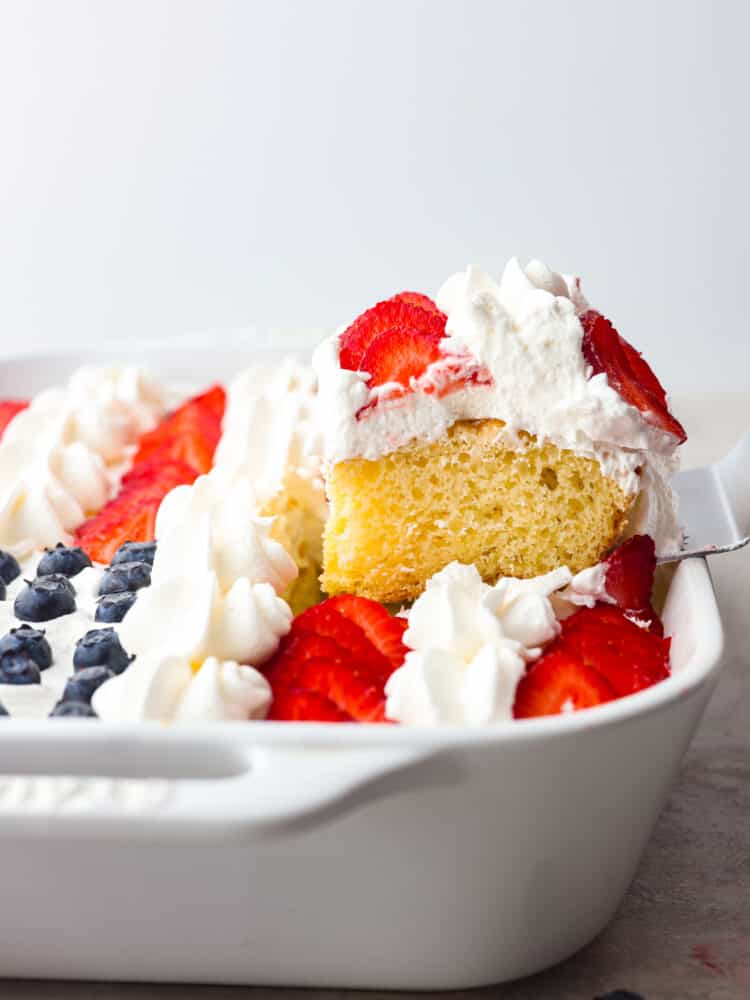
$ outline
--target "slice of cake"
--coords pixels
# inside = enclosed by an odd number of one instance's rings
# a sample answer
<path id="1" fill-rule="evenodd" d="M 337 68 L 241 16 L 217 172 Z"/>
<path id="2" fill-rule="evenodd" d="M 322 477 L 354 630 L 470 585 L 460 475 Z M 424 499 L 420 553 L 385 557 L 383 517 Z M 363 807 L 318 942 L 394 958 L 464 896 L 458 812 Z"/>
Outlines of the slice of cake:
<path id="1" fill-rule="evenodd" d="M 440 290 L 436 303 L 417 293 L 403 293 L 368 310 L 339 335 L 324 342 L 316 352 L 325 437 L 326 487 L 330 509 L 324 536 L 322 588 L 329 594 L 351 592 L 386 602 L 408 601 L 420 595 L 428 578 L 454 560 L 475 564 L 487 582 L 503 576 L 532 577 L 566 564 L 574 573 L 599 561 L 622 536 L 644 530 L 663 548 L 677 545 L 678 529 L 668 478 L 676 465 L 676 450 L 686 433 L 669 412 L 665 392 L 645 361 L 583 297 L 578 279 L 564 278 L 535 261 L 525 269 L 511 259 L 499 283 L 474 267 L 451 277 Z"/>

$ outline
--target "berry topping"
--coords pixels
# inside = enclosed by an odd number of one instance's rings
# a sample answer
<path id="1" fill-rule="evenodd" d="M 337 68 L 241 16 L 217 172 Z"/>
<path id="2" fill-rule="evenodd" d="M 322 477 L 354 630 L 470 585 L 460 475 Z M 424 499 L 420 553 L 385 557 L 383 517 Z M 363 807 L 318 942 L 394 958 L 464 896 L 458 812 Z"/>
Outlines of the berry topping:
<path id="1" fill-rule="evenodd" d="M 105 571 L 100 583 L 98 592 L 101 596 L 129 591 L 135 591 L 151 584 L 151 566 L 148 562 L 136 561 L 121 562 L 112 566 Z"/>
<path id="2" fill-rule="evenodd" d="M 352 595 L 342 594 L 329 599 L 328 604 L 345 617 L 359 626 L 372 643 L 389 661 L 393 669 L 400 668 L 408 650 L 403 643 L 403 635 L 408 625 L 406 618 L 392 616 L 383 606 L 374 601 Z"/>
<path id="3" fill-rule="evenodd" d="M 127 541 L 120 546 L 112 558 L 111 565 L 114 566 L 124 562 L 145 562 L 152 566 L 155 558 L 157 541 L 139 542 Z"/>
<path id="4" fill-rule="evenodd" d="M 106 504 L 97 515 L 79 527 L 76 532 L 76 539 L 91 558 L 99 562 L 108 563 L 126 541 L 153 542 L 157 511 L 165 495 L 178 485 L 193 483 L 197 474 L 193 468 L 183 463 L 169 461 L 161 464 L 158 456 L 155 460 L 133 468 L 123 480 L 122 488 L 117 496 Z"/>
<path id="5" fill-rule="evenodd" d="M 399 643 L 403 628 L 399 620 L 391 619 L 384 607 L 366 599 L 341 596 L 309 609 L 296 618 L 274 657 L 264 669 L 275 695 L 268 718 L 272 720 L 385 722 L 385 683 L 392 672 L 404 660 Z M 390 628 L 385 619 L 398 622 Z"/>
<path id="6" fill-rule="evenodd" d="M 73 577 L 84 569 L 92 565 L 90 558 L 80 547 L 66 547 L 61 542 L 53 549 L 48 549 L 40 560 L 37 569 L 37 576 L 43 576 L 53 574 L 59 574 L 68 577 Z"/>
<path id="7" fill-rule="evenodd" d="M 406 389 L 410 388 L 411 380 L 423 376 L 429 365 L 443 358 L 439 346 L 439 337 L 405 326 L 393 327 L 378 335 L 370 344 L 362 360 L 362 369 L 370 374 L 369 388 L 390 383 L 398 383 Z"/>
<path id="8" fill-rule="evenodd" d="M 135 657 L 129 656 L 122 646 L 118 635 L 112 627 L 90 630 L 77 642 L 74 653 L 73 664 L 76 671 L 96 666 L 102 666 L 107 668 L 115 674 L 120 674 L 125 670 Z"/>
<path id="9" fill-rule="evenodd" d="M 170 460 L 180 462 L 192 467 L 197 474 L 208 472 L 212 465 L 214 452 L 221 434 L 221 425 L 226 397 L 223 388 L 216 386 L 207 392 L 188 401 L 176 410 L 153 430 L 142 436 L 134 460 L 134 467 L 158 457 L 160 463 Z"/>
<path id="10" fill-rule="evenodd" d="M 515 718 L 523 718 L 558 714 L 562 712 L 592 707 L 609 701 L 616 697 L 616 693 L 605 678 L 596 670 L 584 664 L 574 656 L 562 650 L 547 652 L 530 668 L 521 680 L 516 691 L 514 714 Z"/>
<path id="11" fill-rule="evenodd" d="M 28 407 L 29 402 L 25 400 L 15 400 L 9 399 L 7 400 L 0 400 L 0 439 L 1 439 L 7 427 L 13 418 L 20 412 Z"/>
<path id="12" fill-rule="evenodd" d="M 438 342 L 445 334 L 445 316 L 436 309 L 428 309 L 398 296 L 380 303 L 359 316 L 339 337 L 340 349 L 339 362 L 342 369 L 372 371 L 365 364 L 366 351 L 379 335 L 394 328 L 403 328 L 427 334 Z M 413 296 L 419 293 L 401 293 L 401 295 Z"/>
<path id="13" fill-rule="evenodd" d="M 65 717 L 72 718 L 98 718 L 92 706 L 86 702 L 74 701 L 60 701 L 54 707 L 49 716 L 51 718 Z"/>
<path id="14" fill-rule="evenodd" d="M 653 608 L 651 601 L 656 565 L 655 543 L 650 536 L 636 535 L 627 540 L 610 554 L 605 561 L 606 574 L 605 579 L 605 587 L 608 594 L 628 617 L 645 624 L 661 634 L 663 630 L 661 623 Z"/>
<path id="15" fill-rule="evenodd" d="M 33 581 L 26 581 L 26 585 L 17 595 L 14 604 L 14 612 L 17 617 L 23 620 L 36 622 L 47 621 L 72 613 L 76 610 L 75 591 L 67 578 L 59 574 L 54 574 L 35 578 Z"/>
<path id="16" fill-rule="evenodd" d="M 593 608 L 583 608 L 563 622 L 561 634 L 550 646 L 550 650 L 563 650 L 603 676 L 614 690 L 617 696 L 632 694 L 669 677 L 669 655 L 670 641 L 645 628 L 640 627 L 628 619 L 622 611 L 610 605 L 600 605 Z"/>
<path id="17" fill-rule="evenodd" d="M 9 653 L 0 660 L 0 683 L 19 685 L 39 684 L 41 680 L 41 670 L 28 653 L 20 652 Z"/>
<path id="18" fill-rule="evenodd" d="M 0 581 L 9 584 L 19 576 L 21 571 L 18 561 L 10 553 L 0 550 Z"/>
<path id="19" fill-rule="evenodd" d="M 101 597 L 98 601 L 94 620 L 101 622 L 114 623 L 120 623 L 135 602 L 137 596 L 136 592 L 122 592 Z"/>
<path id="20" fill-rule="evenodd" d="M 5 583 L 0 579 L 0 601 L 5 601 L 7 598 L 7 588 Z"/>
<path id="21" fill-rule="evenodd" d="M 114 672 L 103 666 L 91 666 L 80 670 L 67 680 L 61 700 L 65 702 L 76 702 L 89 703 L 95 691 L 105 682 L 115 676 Z"/>
<path id="22" fill-rule="evenodd" d="M 582 346 L 584 357 L 593 370 L 593 374 L 605 373 L 609 384 L 628 403 L 638 408 L 649 423 L 658 428 L 673 435 L 682 443 L 688 438 L 683 427 L 669 412 L 666 399 L 666 393 L 646 361 L 632 346 L 619 335 L 608 319 L 594 310 L 588 310 L 579 317 L 584 330 Z"/>
<path id="23" fill-rule="evenodd" d="M 0 702 L 0 718 L 10 718 L 10 714 L 3 704 Z"/>
<path id="24" fill-rule="evenodd" d="M 44 670 L 52 665 L 52 650 L 43 630 L 38 630 L 25 624 L 12 630 L 0 639 L 0 666 L 7 655 L 22 653 L 34 660 L 40 670 Z"/>
<path id="25" fill-rule="evenodd" d="M 434 301 L 429 297 L 422 293 L 410 291 L 404 291 L 393 296 L 390 301 L 402 302 L 419 307 L 429 312 L 437 315 L 445 321 L 445 316 L 438 308 Z"/>

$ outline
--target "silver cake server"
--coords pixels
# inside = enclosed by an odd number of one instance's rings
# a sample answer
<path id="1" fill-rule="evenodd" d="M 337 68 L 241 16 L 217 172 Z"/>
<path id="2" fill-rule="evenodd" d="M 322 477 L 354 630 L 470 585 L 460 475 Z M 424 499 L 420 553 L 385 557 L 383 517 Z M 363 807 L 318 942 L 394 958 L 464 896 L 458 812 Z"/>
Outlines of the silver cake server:
<path id="1" fill-rule="evenodd" d="M 690 557 L 709 555 L 738 549 L 750 543 L 750 433 L 748 431 L 724 458 L 712 465 L 677 472 L 671 481 L 679 500 L 679 518 L 685 534 L 684 546 L 679 552 L 662 554 L 657 561 L 661 563 L 677 561 Z"/>

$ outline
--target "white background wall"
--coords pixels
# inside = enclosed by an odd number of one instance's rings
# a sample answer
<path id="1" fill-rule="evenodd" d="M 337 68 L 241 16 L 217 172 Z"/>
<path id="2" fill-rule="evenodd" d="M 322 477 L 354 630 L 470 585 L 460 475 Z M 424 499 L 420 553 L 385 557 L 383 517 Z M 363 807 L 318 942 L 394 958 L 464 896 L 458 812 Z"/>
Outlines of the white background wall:
<path id="1" fill-rule="evenodd" d="M 510 254 L 541 257 L 555 268 L 581 273 L 589 298 L 641 347 L 673 390 L 750 388 L 750 329 L 747 324 L 750 4 L 584 0 L 564 2 L 393 2 L 170 0 L 0 0 L 0 348 L 244 326 L 322 326 L 346 321 L 368 304 L 406 286 L 432 292 L 447 274 L 471 261 L 496 271 Z"/>

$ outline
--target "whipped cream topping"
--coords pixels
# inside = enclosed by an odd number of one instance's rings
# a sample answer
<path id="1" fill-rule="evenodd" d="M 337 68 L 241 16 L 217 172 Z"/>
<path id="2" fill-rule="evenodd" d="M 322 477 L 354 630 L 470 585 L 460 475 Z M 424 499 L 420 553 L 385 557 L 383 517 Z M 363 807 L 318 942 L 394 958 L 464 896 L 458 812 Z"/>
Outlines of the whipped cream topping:
<path id="1" fill-rule="evenodd" d="M 149 720 L 167 723 L 211 721 L 243 721 L 265 717 L 271 702 L 271 689 L 265 678 L 254 668 L 230 660 L 222 661 L 214 657 L 206 658 L 195 671 L 188 658 L 155 652 L 144 655 L 139 661 L 141 667 L 135 672 L 132 668 L 109 681 L 95 692 L 92 702 L 94 709 L 101 718 L 108 721 L 130 721 Z"/>
<path id="2" fill-rule="evenodd" d="M 166 406 L 164 394 L 158 384 L 137 368 L 84 368 L 77 370 L 65 387 L 48 389 L 34 397 L 30 406 L 11 421 L 0 444 L 0 546 L 22 557 L 39 547 L 71 542 L 71 531 L 107 502 L 125 467 L 132 447 L 143 432 L 153 427 Z"/>
<path id="3" fill-rule="evenodd" d="M 215 454 L 215 467 L 232 473 L 240 469 L 250 477 L 259 501 L 264 503 L 281 489 L 291 472 L 315 497 L 318 505 L 326 505 L 321 473 L 322 440 L 319 428 L 317 380 L 312 369 L 290 359 L 274 371 L 259 365 L 250 366 L 230 383 L 227 394 L 227 407 L 220 440 Z"/>
<path id="4" fill-rule="evenodd" d="M 558 274 L 534 260 L 524 270 L 516 259 L 510 259 L 499 282 L 474 266 L 449 278 L 437 294 L 437 305 L 447 314 L 446 337 L 440 346 L 446 360 L 435 362 L 412 387 L 415 391 L 389 400 L 382 387 L 369 391 L 367 373 L 340 369 L 338 335 L 325 340 L 316 351 L 313 362 L 319 377 L 325 436 L 325 460 L 329 464 L 356 457 L 375 459 L 414 440 L 437 441 L 455 421 L 466 419 L 496 419 L 504 422 L 503 436 L 508 447 L 523 450 L 521 431 L 598 461 L 604 473 L 615 480 L 627 495 L 636 495 L 644 487 L 653 498 L 660 515 L 653 531 L 658 551 L 666 551 L 679 536 L 668 478 L 676 467 L 677 439 L 648 423 L 638 409 L 629 404 L 609 385 L 605 373 L 592 376 L 582 351 L 583 329 L 578 316 L 588 308 L 578 279 Z M 442 395 L 418 390 L 428 384 L 439 384 L 446 369 L 454 371 L 463 358 L 468 372 L 484 371 L 489 378 Z M 641 520 L 628 533 L 643 529 Z"/>
<path id="5" fill-rule="evenodd" d="M 258 500 L 248 474 L 238 470 L 230 473 L 217 466 L 210 474 L 199 477 L 192 486 L 178 486 L 166 496 L 159 509 L 156 525 L 158 548 L 152 575 L 152 583 L 186 575 L 215 572 L 220 590 L 227 592 L 240 577 L 246 578 L 251 584 L 270 583 L 277 594 L 282 594 L 298 573 L 295 564 L 284 548 L 269 536 L 272 519 L 256 515 Z"/>
<path id="6" fill-rule="evenodd" d="M 404 641 L 409 649 L 403 665 L 392 674 L 386 685 L 386 717 L 407 725 L 426 726 L 442 724 L 483 725 L 511 719 L 516 687 L 527 664 L 539 657 L 542 646 L 559 634 L 559 625 L 549 596 L 572 581 L 566 567 L 530 580 L 503 578 L 494 587 L 483 582 L 476 567 L 453 562 L 432 578 L 409 612 Z"/>

